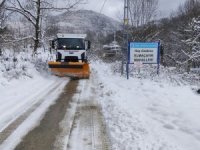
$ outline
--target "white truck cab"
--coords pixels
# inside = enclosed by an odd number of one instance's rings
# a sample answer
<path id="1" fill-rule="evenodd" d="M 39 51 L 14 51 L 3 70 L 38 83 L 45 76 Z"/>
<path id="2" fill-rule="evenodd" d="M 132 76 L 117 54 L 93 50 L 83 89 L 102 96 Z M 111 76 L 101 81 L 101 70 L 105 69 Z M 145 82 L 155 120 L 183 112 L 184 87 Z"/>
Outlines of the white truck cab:
<path id="1" fill-rule="evenodd" d="M 57 34 L 55 39 L 52 41 L 51 46 L 52 49 L 56 50 L 56 61 L 59 62 L 86 62 L 87 60 L 87 54 L 86 52 L 89 48 L 90 50 L 90 41 L 86 40 L 87 35 L 85 34 L 59 34 L 61 33 Z"/>

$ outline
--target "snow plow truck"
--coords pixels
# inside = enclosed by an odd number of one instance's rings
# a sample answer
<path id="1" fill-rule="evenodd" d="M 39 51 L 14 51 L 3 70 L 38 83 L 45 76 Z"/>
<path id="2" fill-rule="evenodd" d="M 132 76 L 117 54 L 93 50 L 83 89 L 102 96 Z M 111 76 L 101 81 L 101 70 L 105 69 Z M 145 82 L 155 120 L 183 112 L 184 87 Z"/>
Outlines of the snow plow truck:
<path id="1" fill-rule="evenodd" d="M 84 78 L 88 79 L 90 75 L 90 69 L 89 64 L 87 60 L 87 52 L 90 48 L 90 41 L 86 40 L 86 34 L 57 34 L 55 39 L 51 40 L 50 45 L 51 50 L 56 54 L 56 60 L 52 61 L 49 61 L 48 64 L 50 69 L 53 74 L 61 77 L 68 76 L 68 77 L 81 79 Z"/>

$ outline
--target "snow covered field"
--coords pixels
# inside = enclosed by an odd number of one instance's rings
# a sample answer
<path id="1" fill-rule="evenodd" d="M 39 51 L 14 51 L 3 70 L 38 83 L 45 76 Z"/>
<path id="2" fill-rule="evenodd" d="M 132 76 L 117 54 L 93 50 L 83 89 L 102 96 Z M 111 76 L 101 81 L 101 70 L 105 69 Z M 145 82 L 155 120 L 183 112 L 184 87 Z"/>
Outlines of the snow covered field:
<path id="1" fill-rule="evenodd" d="M 111 65 L 99 62 L 93 63 L 93 72 L 96 73 L 96 77 L 99 85 L 98 87 L 99 91 L 99 100 L 102 105 L 103 110 L 110 134 L 114 150 L 196 150 L 200 149 L 200 120 L 198 119 L 200 114 L 200 95 L 198 95 L 187 85 L 179 85 L 173 84 L 168 81 L 159 78 L 155 81 L 149 79 L 131 78 L 128 80 L 124 77 L 120 77 L 120 74 L 114 73 L 111 72 Z"/>

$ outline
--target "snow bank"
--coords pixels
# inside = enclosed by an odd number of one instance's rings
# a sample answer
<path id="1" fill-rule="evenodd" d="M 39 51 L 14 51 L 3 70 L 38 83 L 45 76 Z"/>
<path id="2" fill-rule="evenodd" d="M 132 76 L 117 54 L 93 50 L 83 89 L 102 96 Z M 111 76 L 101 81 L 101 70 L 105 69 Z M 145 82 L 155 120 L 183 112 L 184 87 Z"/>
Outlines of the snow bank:
<path id="1" fill-rule="evenodd" d="M 166 73 L 161 75 L 160 77 L 156 77 L 156 75 L 152 75 L 152 77 L 131 77 L 129 81 L 124 77 L 120 77 L 120 74 L 114 69 L 113 64 L 105 64 L 101 62 L 93 62 L 92 71 L 96 74 L 98 83 L 99 99 L 102 105 L 106 121 L 108 125 L 114 150 L 119 150 L 123 149 L 128 150 L 136 149 L 147 150 L 195 150 L 200 149 L 200 122 L 198 118 L 200 114 L 200 97 L 193 91 L 191 89 L 190 83 L 184 80 L 179 81 L 179 75 L 168 76 L 171 74 Z"/>
<path id="2" fill-rule="evenodd" d="M 17 52 L 17 53 L 11 50 L 5 50 L 1 56 L 0 57 L 0 86 L 6 84 L 6 82 L 9 83 L 9 81 L 16 79 L 34 78 L 35 74 L 36 76 L 41 75 L 45 75 L 45 77 L 48 73 L 46 72 L 48 71 L 47 60 L 49 60 L 51 56 L 49 53 L 50 52 L 43 52 L 43 50 L 39 48 L 38 53 L 35 57 L 30 56 L 32 55 L 32 52 L 28 50 L 25 50 L 21 52 Z"/>
<path id="3" fill-rule="evenodd" d="M 0 58 L 1 63 L 0 66 L 0 92 L 1 90 L 0 99 L 0 134 L 12 124 L 14 123 L 14 126 L 9 130 L 13 130 L 11 135 L 9 135 L 3 143 L 0 143 L 0 149 L 10 150 L 14 148 L 28 132 L 34 128 L 38 124 L 45 113 L 48 109 L 50 105 L 52 105 L 63 90 L 64 87 L 69 80 L 68 78 L 58 78 L 50 75 L 48 71 L 47 65 L 47 61 L 51 55 L 43 52 L 39 54 L 33 59 L 30 54 L 26 52 L 22 52 L 14 55 L 11 51 L 6 51 Z M 19 117 L 23 118 L 19 124 L 17 124 L 19 121 L 15 125 L 15 121 L 20 118 Z"/>
<path id="4" fill-rule="evenodd" d="M 24 120 L 12 133 L 0 146 L 0 149 L 5 150 L 11 150 L 15 148 L 21 141 L 26 134 L 39 124 L 40 120 L 44 117 L 43 116 L 51 105 L 54 104 L 55 101 L 63 90 L 64 87 L 69 80 L 61 81 L 63 80 L 51 82 L 51 80 L 46 80 L 42 79 L 44 80 L 38 80 L 38 82 L 40 81 L 40 84 L 35 84 L 35 86 L 31 88 L 31 90 L 30 91 L 26 90 L 24 91 L 29 92 L 31 91 L 31 93 L 26 93 L 31 95 L 28 97 L 24 95 L 23 96 L 27 97 L 24 99 L 20 99 L 20 97 L 10 100 L 13 100 L 13 104 L 11 106 L 10 102 L 5 103 L 5 106 L 9 108 L 3 112 L 3 116 L 0 117 L 0 118 L 4 118 L 9 121 L 11 121 L 6 124 L 5 124 L 4 119 L 0 119 L 1 126 L 4 125 L 2 129 L 6 128 L 11 122 L 16 120 L 19 115 L 20 115 L 27 112 L 25 111 L 34 106 L 34 104 L 38 103 L 38 101 L 41 101 L 41 104 Z M 45 86 L 43 90 L 38 90 L 39 87 L 41 87 L 40 85 L 45 85 Z M 46 85 L 45 82 L 48 82 Z M 54 87 L 57 86 L 56 88 Z"/>

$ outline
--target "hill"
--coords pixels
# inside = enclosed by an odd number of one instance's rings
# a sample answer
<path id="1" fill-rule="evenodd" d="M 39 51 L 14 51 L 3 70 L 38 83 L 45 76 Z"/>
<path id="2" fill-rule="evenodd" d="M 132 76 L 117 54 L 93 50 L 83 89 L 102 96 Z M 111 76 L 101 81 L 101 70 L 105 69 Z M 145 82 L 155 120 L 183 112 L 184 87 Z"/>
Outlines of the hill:
<path id="1" fill-rule="evenodd" d="M 66 12 L 62 14 L 53 17 L 59 27 L 59 29 L 64 31 L 67 32 L 75 32 L 77 33 L 90 31 L 95 32 L 109 33 L 121 29 L 121 24 L 117 21 L 109 17 L 99 13 L 89 10 L 78 10 L 80 11 L 70 12 Z"/>

